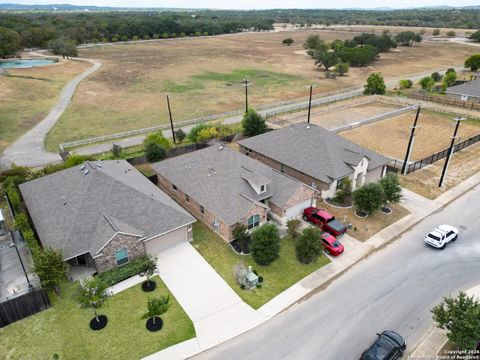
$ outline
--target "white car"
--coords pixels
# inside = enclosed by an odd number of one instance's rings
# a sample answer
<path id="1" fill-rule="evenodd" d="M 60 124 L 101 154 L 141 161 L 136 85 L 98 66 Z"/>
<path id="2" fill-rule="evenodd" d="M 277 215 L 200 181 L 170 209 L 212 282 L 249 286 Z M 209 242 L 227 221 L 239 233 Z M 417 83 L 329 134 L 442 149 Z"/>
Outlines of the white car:
<path id="1" fill-rule="evenodd" d="M 448 225 L 440 225 L 429 233 L 424 239 L 425 243 L 433 247 L 443 249 L 446 247 L 446 244 L 457 239 L 459 232 L 455 227 Z"/>

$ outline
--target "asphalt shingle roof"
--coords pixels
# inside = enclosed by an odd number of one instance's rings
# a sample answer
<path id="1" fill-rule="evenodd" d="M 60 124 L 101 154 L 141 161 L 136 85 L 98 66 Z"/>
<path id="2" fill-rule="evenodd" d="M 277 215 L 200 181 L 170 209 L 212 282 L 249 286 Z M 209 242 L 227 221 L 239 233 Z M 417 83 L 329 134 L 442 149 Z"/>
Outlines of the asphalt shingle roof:
<path id="1" fill-rule="evenodd" d="M 239 144 L 256 152 L 324 182 L 329 183 L 336 179 L 340 179 L 352 173 L 352 167 L 357 165 L 365 156 L 369 161 L 368 170 L 387 164 L 390 159 L 367 149 L 321 127 L 312 124 L 298 123 L 290 126 L 239 141 Z"/>
<path id="2" fill-rule="evenodd" d="M 450 87 L 447 88 L 446 92 L 455 94 L 464 95 L 480 98 L 480 79 L 476 79 L 462 84 Z"/>
<path id="3" fill-rule="evenodd" d="M 125 160 L 91 162 L 77 166 L 21 184 L 20 189 L 41 241 L 43 245 L 61 249 L 66 259 L 89 252 L 93 257 L 109 239 L 118 231 L 148 238 L 156 236 L 195 221 L 195 219 L 156 186 L 147 179 Z"/>
<path id="4" fill-rule="evenodd" d="M 151 165 L 153 169 L 193 199 L 228 225 L 236 224 L 253 206 L 253 201 L 259 201 L 265 199 L 282 208 L 296 191 L 306 186 L 298 181 L 276 171 L 258 161 L 233 150 L 228 147 L 215 145 L 207 148 L 157 163 Z M 264 182 L 266 186 L 266 192 L 258 195 L 249 182 L 254 182 L 256 186 Z"/>

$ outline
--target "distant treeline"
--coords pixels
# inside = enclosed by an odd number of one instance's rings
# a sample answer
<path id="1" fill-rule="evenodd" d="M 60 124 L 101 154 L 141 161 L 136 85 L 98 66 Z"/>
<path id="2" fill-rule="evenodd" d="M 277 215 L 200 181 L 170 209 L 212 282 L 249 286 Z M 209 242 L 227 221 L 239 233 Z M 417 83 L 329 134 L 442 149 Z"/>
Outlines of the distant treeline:
<path id="1" fill-rule="evenodd" d="M 160 11 L 72 12 L 2 12 L 0 18 L 0 26 L 14 31 L 19 34 L 23 47 L 46 47 L 50 40 L 66 36 L 79 44 L 88 42 L 119 41 L 186 36 L 213 35 L 239 32 L 247 30 L 273 30 L 273 23 L 292 23 L 307 26 L 314 24 L 381 25 L 432 27 L 447 27 L 475 29 L 480 27 L 480 9 L 437 9 L 433 10 L 416 9 L 412 10 L 378 11 L 354 10 L 303 10 L 217 11 L 209 10 L 187 11 Z"/>

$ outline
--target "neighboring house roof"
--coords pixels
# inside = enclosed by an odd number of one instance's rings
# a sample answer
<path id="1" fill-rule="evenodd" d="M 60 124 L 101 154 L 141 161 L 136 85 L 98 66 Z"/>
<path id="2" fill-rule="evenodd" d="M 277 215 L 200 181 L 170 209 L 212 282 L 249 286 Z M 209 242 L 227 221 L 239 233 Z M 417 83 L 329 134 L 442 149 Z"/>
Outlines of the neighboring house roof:
<path id="1" fill-rule="evenodd" d="M 307 187 L 300 182 L 276 171 L 258 161 L 222 145 L 215 145 L 204 149 L 153 164 L 152 168 L 158 173 L 228 225 L 232 225 L 239 221 L 250 210 L 254 204 L 265 199 L 282 208 L 299 188 Z M 257 193 L 253 186 L 266 185 L 265 193 Z"/>
<path id="2" fill-rule="evenodd" d="M 328 184 L 334 180 L 342 178 L 354 172 L 352 167 L 357 165 L 365 156 L 369 161 L 368 170 L 387 164 L 390 159 L 367 149 L 321 127 L 312 124 L 299 123 L 239 141 L 239 144 L 276 161 Z"/>
<path id="3" fill-rule="evenodd" d="M 447 88 L 446 93 L 474 97 L 480 98 L 480 79 L 476 79 L 462 84 L 450 87 Z"/>
<path id="4" fill-rule="evenodd" d="M 196 221 L 195 219 L 177 204 L 166 194 L 146 178 L 125 160 L 114 160 L 114 161 L 90 162 L 30 181 L 20 185 L 20 189 L 38 234 L 43 245 L 62 249 L 65 260 L 88 252 L 93 256 L 117 233 L 133 234 L 139 238 L 151 238 Z"/>

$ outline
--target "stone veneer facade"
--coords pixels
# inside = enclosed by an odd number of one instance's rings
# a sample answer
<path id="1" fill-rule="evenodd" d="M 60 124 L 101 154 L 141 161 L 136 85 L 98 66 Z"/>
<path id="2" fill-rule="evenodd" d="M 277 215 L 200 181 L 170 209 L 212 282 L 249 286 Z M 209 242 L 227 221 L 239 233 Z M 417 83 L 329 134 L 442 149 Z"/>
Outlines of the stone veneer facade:
<path id="1" fill-rule="evenodd" d="M 117 233 L 94 259 L 97 271 L 102 272 L 114 268 L 118 266 L 115 257 L 116 251 L 126 248 L 129 261 L 146 254 L 144 242 L 137 236 L 121 233 Z"/>

